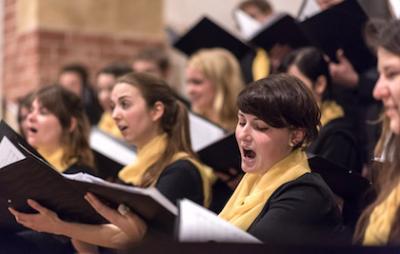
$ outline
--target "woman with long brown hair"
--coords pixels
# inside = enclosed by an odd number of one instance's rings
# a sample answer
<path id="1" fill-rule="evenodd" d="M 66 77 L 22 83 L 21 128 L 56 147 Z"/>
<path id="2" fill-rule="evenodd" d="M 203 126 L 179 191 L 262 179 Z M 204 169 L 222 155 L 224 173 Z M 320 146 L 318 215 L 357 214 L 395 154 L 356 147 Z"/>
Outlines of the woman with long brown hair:
<path id="1" fill-rule="evenodd" d="M 136 146 L 137 150 L 137 157 L 134 163 L 123 168 L 119 173 L 119 177 L 122 182 L 141 187 L 154 186 L 174 204 L 178 199 L 186 198 L 205 206 L 209 205 L 211 197 L 210 189 L 213 178 L 211 170 L 198 161 L 191 147 L 187 109 L 177 98 L 172 89 L 162 80 L 152 75 L 143 73 L 130 73 L 118 79 L 112 91 L 112 116 L 126 141 Z M 133 241 L 139 241 L 144 235 L 148 226 L 133 213 L 121 214 L 114 210 L 110 209 L 119 219 L 111 220 L 109 224 L 97 225 L 90 225 L 67 222 L 62 220 L 53 212 L 41 206 L 33 200 L 29 200 L 28 204 L 40 213 L 36 214 L 24 214 L 10 209 L 19 223 L 38 231 L 67 236 L 75 240 L 75 247 L 89 247 L 81 242 L 113 248 L 121 248 Z M 137 238 L 129 238 L 124 229 L 131 228 L 138 231 Z M 90 201 L 91 195 L 85 197 Z M 119 220 L 125 222 L 120 224 Z"/>
<path id="2" fill-rule="evenodd" d="M 400 159 L 399 155 L 400 151 L 400 20 L 392 20 L 387 22 L 378 22 L 370 23 L 367 30 L 367 33 L 370 44 L 374 46 L 377 52 L 378 60 L 378 69 L 380 76 L 375 86 L 373 94 L 374 98 L 382 101 L 384 105 L 384 112 L 388 126 L 387 131 L 382 132 L 381 143 L 385 146 L 381 149 L 383 152 L 383 163 L 382 168 L 378 171 L 377 192 L 377 198 L 364 212 L 360 218 L 355 235 L 355 240 L 365 245 L 400 245 Z"/>
<path id="3" fill-rule="evenodd" d="M 78 96 L 66 89 L 57 85 L 43 87 L 31 95 L 31 103 L 29 107 L 29 112 L 26 118 L 26 138 L 29 144 L 36 148 L 41 155 L 60 173 L 75 173 L 80 172 L 93 173 L 94 165 L 94 160 L 92 152 L 89 146 L 89 136 L 90 128 L 89 121 L 84 111 L 82 102 Z"/>

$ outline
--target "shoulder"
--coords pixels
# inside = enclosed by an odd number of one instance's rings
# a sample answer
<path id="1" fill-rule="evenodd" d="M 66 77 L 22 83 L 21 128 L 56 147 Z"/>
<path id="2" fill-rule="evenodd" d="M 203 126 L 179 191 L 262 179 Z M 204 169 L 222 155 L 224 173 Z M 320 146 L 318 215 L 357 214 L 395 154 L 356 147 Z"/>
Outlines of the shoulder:
<path id="1" fill-rule="evenodd" d="M 160 176 L 161 177 L 167 175 L 174 174 L 178 174 L 184 176 L 200 176 L 198 171 L 195 165 L 191 162 L 188 160 L 182 159 L 173 162 L 166 167 Z"/>
<path id="2" fill-rule="evenodd" d="M 302 176 L 279 187 L 271 196 L 270 200 L 284 196 L 298 196 L 304 198 L 305 200 L 322 201 L 328 198 L 333 198 L 333 193 L 325 182 L 319 174 L 315 173 L 307 173 Z M 317 197 L 321 197 L 318 199 L 311 199 L 310 197 L 316 198 Z"/>
<path id="3" fill-rule="evenodd" d="M 156 188 L 164 195 L 170 200 L 175 203 L 178 199 L 187 198 L 199 204 L 203 204 L 203 195 L 202 180 L 199 172 L 193 163 L 187 160 L 179 160 L 172 163 L 167 167 L 164 170 L 161 174 L 156 184 Z"/>
<path id="4" fill-rule="evenodd" d="M 354 120 L 349 118 L 350 117 L 340 117 L 329 122 L 324 126 L 322 128 L 320 132 L 320 135 L 329 135 L 338 134 L 345 135 L 353 137 L 355 133 L 354 122 Z"/>
<path id="5" fill-rule="evenodd" d="M 341 229 L 341 219 L 339 210 L 335 202 L 332 192 L 320 176 L 315 173 L 307 173 L 293 181 L 287 183 L 278 188 L 271 196 L 265 204 L 262 210 L 251 226 L 249 232 L 265 242 L 274 243 L 295 243 L 299 244 L 324 242 L 332 236 L 336 235 Z"/>

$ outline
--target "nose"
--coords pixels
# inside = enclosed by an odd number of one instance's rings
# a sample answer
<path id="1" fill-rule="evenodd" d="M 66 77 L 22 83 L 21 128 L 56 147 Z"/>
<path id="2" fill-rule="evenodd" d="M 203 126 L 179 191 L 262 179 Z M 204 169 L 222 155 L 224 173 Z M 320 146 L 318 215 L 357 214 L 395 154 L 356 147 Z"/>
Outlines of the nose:
<path id="1" fill-rule="evenodd" d="M 388 96 L 389 96 L 390 93 L 389 88 L 388 88 L 384 79 L 381 74 L 376 84 L 375 85 L 373 92 L 373 97 L 377 100 L 382 100 Z"/>
<path id="2" fill-rule="evenodd" d="M 246 143 L 251 142 L 252 138 L 251 133 L 250 126 L 247 124 L 243 126 L 240 126 L 238 123 L 236 130 L 236 137 L 239 142 L 239 144 L 243 142 L 244 143 Z"/>
<path id="3" fill-rule="evenodd" d="M 26 116 L 25 121 L 28 122 L 32 122 L 34 121 L 36 117 L 36 113 L 33 111 L 29 112 Z"/>
<path id="4" fill-rule="evenodd" d="M 112 108 L 112 115 L 111 115 L 113 119 L 113 120 L 117 122 L 119 120 L 121 120 L 122 116 L 122 114 L 121 109 L 117 106 L 115 106 L 113 110 Z"/>

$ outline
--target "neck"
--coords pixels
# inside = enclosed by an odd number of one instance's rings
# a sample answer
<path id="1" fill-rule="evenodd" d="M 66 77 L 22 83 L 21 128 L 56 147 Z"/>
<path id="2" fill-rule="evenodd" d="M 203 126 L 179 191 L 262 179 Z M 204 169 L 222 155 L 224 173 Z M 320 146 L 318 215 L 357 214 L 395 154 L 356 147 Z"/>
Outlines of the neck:
<path id="1" fill-rule="evenodd" d="M 157 129 L 148 134 L 146 138 L 139 141 L 134 144 L 136 146 L 137 150 L 141 150 L 144 147 L 155 138 L 158 136 L 162 135 L 164 132 L 160 130 Z"/>
<path id="2" fill-rule="evenodd" d="M 49 155 L 50 154 L 52 154 L 57 151 L 60 147 L 60 145 L 54 145 L 54 146 L 38 147 L 38 149 L 41 153 Z"/>

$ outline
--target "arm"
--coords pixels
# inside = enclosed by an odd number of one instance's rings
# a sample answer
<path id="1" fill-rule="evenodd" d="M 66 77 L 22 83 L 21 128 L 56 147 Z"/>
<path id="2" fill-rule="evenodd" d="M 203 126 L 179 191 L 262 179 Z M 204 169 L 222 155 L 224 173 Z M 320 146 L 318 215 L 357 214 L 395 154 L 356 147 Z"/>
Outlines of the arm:
<path id="1" fill-rule="evenodd" d="M 86 195 L 85 197 L 92 206 L 104 217 L 109 220 L 118 224 L 124 223 L 124 229 L 131 227 L 137 227 L 137 234 L 131 236 L 133 230 L 126 230 L 131 234 L 129 235 L 116 225 L 112 224 L 93 225 L 67 222 L 60 219 L 57 214 L 32 200 L 28 200 L 28 204 L 39 213 L 36 214 L 29 214 L 21 213 L 12 208 L 9 208 L 10 212 L 15 216 L 17 222 L 36 231 L 64 235 L 74 239 L 96 245 L 113 248 L 122 248 L 128 244 L 140 240 L 144 235 L 146 228 L 144 222 L 131 213 L 124 215 L 117 215 L 118 212 L 112 209 L 107 207 L 99 201 L 92 195 Z"/>

